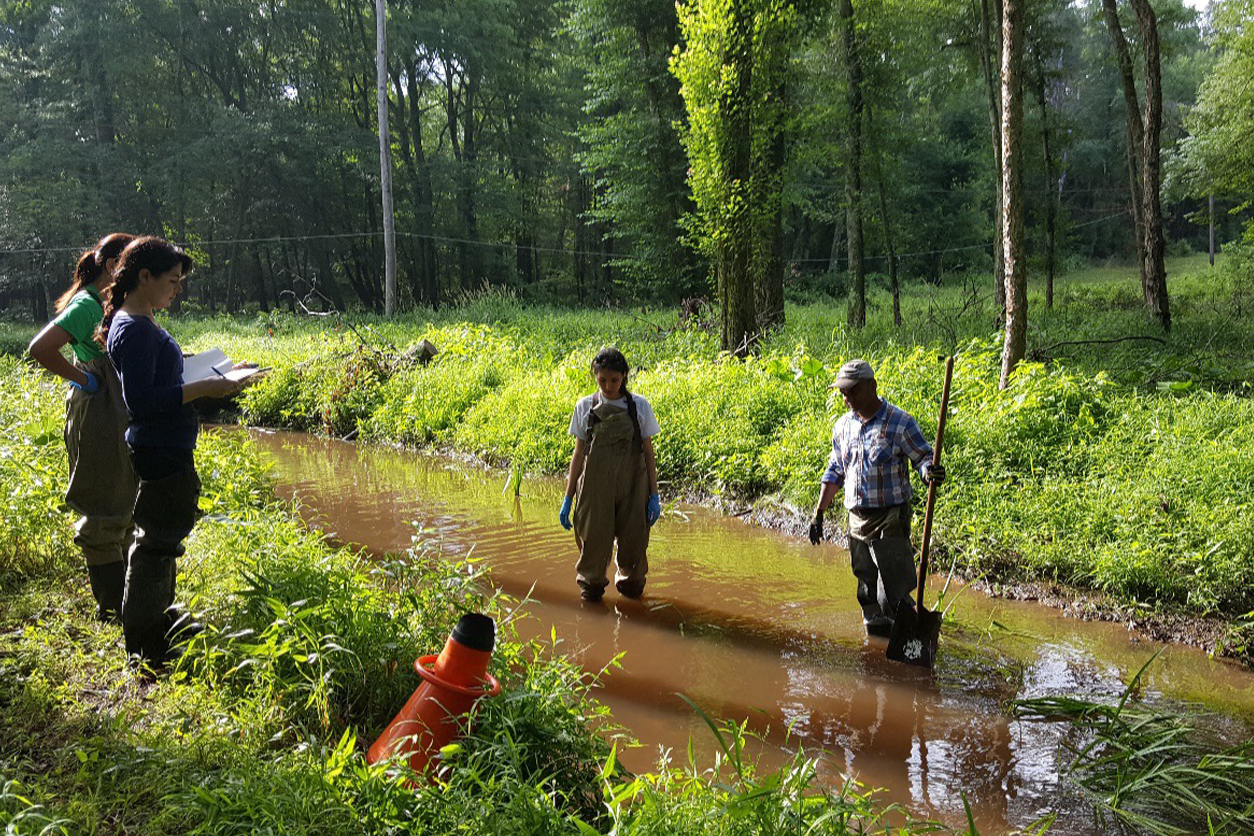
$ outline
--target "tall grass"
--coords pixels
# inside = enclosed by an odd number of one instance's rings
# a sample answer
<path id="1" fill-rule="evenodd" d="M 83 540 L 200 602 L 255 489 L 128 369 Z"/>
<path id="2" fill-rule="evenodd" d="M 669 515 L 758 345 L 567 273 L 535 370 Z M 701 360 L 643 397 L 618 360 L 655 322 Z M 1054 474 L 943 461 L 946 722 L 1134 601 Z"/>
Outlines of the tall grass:
<path id="1" fill-rule="evenodd" d="M 65 524 L 65 515 L 62 511 L 67 461 L 62 436 L 64 414 L 45 381 L 23 369 L 15 359 L 0 356 L 0 377 L 5 380 L 5 396 L 0 399 L 0 484 L 4 491 L 5 512 L 0 515 L 0 590 L 22 577 L 63 571 L 72 564 L 77 552 L 72 543 L 72 529 Z"/>
<path id="2" fill-rule="evenodd" d="M 1133 678 L 1115 704 L 1071 696 L 1046 697 L 1015 701 L 1014 714 L 1029 720 L 1069 721 L 1073 737 L 1068 745 L 1074 757 L 1069 771 L 1096 803 L 1097 821 L 1105 828 L 1125 827 L 1133 832 L 1173 836 L 1196 833 L 1229 834 L 1254 833 L 1254 741 L 1234 746 L 1222 744 L 1213 719 L 1193 711 L 1178 712 L 1141 705 L 1134 698 L 1141 677 L 1153 658 Z"/>

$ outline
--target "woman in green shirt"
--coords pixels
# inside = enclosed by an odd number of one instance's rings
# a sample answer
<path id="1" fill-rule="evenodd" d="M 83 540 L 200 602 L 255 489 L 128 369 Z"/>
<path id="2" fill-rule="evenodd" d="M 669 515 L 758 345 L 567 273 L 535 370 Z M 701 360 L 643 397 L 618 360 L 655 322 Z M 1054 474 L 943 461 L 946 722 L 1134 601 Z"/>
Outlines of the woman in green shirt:
<path id="1" fill-rule="evenodd" d="M 66 495 L 67 504 L 82 515 L 75 526 L 75 542 L 83 551 L 100 620 L 117 622 L 120 616 L 126 568 L 126 555 L 132 541 L 132 513 L 138 487 L 123 435 L 128 422 L 117 373 L 94 337 L 103 316 L 102 294 L 111 286 L 118 255 L 135 237 L 122 232 L 108 235 L 80 257 L 69 289 L 56 301 L 57 316 L 38 333 L 29 345 L 29 355 L 40 365 L 69 382 L 64 436 L 69 458 L 69 484 Z M 66 344 L 72 350 L 73 362 L 61 352 Z"/>

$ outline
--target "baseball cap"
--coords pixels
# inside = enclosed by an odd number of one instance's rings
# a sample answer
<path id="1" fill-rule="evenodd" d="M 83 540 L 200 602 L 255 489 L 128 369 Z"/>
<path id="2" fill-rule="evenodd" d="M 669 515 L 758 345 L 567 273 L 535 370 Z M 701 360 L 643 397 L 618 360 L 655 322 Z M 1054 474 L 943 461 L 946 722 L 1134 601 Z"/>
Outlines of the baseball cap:
<path id="1" fill-rule="evenodd" d="M 840 369 L 835 380 L 830 388 L 845 388 L 850 387 L 864 380 L 874 380 L 874 370 L 868 362 L 860 358 L 848 361 Z"/>

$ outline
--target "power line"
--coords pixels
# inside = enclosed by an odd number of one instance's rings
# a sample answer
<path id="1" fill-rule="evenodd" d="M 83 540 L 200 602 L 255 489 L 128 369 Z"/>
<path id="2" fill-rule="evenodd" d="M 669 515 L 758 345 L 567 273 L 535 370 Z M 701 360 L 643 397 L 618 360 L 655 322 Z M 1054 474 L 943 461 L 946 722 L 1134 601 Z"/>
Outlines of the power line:
<path id="1" fill-rule="evenodd" d="M 397 231 L 398 236 L 431 240 L 449 244 L 465 244 L 496 249 L 506 249 L 572 255 L 579 255 L 618 259 L 643 260 L 638 256 L 600 251 L 593 251 L 537 246 L 527 246 L 509 242 L 493 242 L 411 232 Z M 205 241 L 174 241 L 180 246 L 191 248 L 245 244 L 276 244 L 299 241 L 381 237 L 383 233 L 379 232 L 361 232 L 224 239 Z M 0 250 L 0 255 L 73 253 L 83 253 L 88 247 L 34 247 Z"/>
<path id="2" fill-rule="evenodd" d="M 435 241 L 447 244 L 463 244 L 491 248 L 638 261 L 648 261 L 640 256 L 596 250 L 592 251 L 518 244 L 511 242 L 493 242 L 422 233 L 398 231 L 397 236 Z M 276 244 L 299 241 L 375 238 L 382 236 L 382 231 L 357 232 L 225 239 L 177 242 L 181 246 L 196 248 L 243 244 Z M 0 255 L 75 253 L 84 252 L 88 247 L 47 247 L 0 250 Z M 991 248 L 990 242 L 956 247 L 896 254 L 898 258 L 905 258 Z M 1128 209 L 1118 213 L 1070 227 L 1074 229 L 1089 226 L 1129 214 Z M 789 263 L 830 263 L 833 259 L 825 258 L 789 259 Z M 864 256 L 864 260 L 883 260 L 888 258 L 887 254 Z"/>
<path id="3" fill-rule="evenodd" d="M 895 257 L 899 259 L 913 257 L 942 254 L 979 249 L 989 249 L 994 245 L 990 242 L 926 251 L 899 253 Z M 1130 214 L 1130 210 L 1125 210 L 1095 220 L 1071 226 L 1070 229 L 1076 229 L 1089 226 Z M 809 259 L 788 259 L 790 263 L 798 264 L 807 263 L 831 263 L 837 259 L 831 258 L 813 258 Z M 863 260 L 886 260 L 890 257 L 886 254 L 864 256 Z"/>

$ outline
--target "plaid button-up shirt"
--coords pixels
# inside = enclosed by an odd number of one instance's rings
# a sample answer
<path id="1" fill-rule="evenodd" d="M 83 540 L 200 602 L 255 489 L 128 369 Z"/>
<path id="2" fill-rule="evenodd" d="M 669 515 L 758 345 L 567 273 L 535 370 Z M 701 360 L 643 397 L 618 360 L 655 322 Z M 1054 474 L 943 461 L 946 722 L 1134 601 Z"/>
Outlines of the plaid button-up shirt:
<path id="1" fill-rule="evenodd" d="M 851 410 L 837 420 L 833 428 L 832 451 L 821 481 L 844 487 L 844 503 L 846 508 L 884 508 L 904 503 L 911 499 L 910 468 L 911 463 L 922 473 L 922 466 L 930 463 L 933 451 L 914 418 L 904 411 L 882 399 L 880 409 L 866 422 Z"/>

